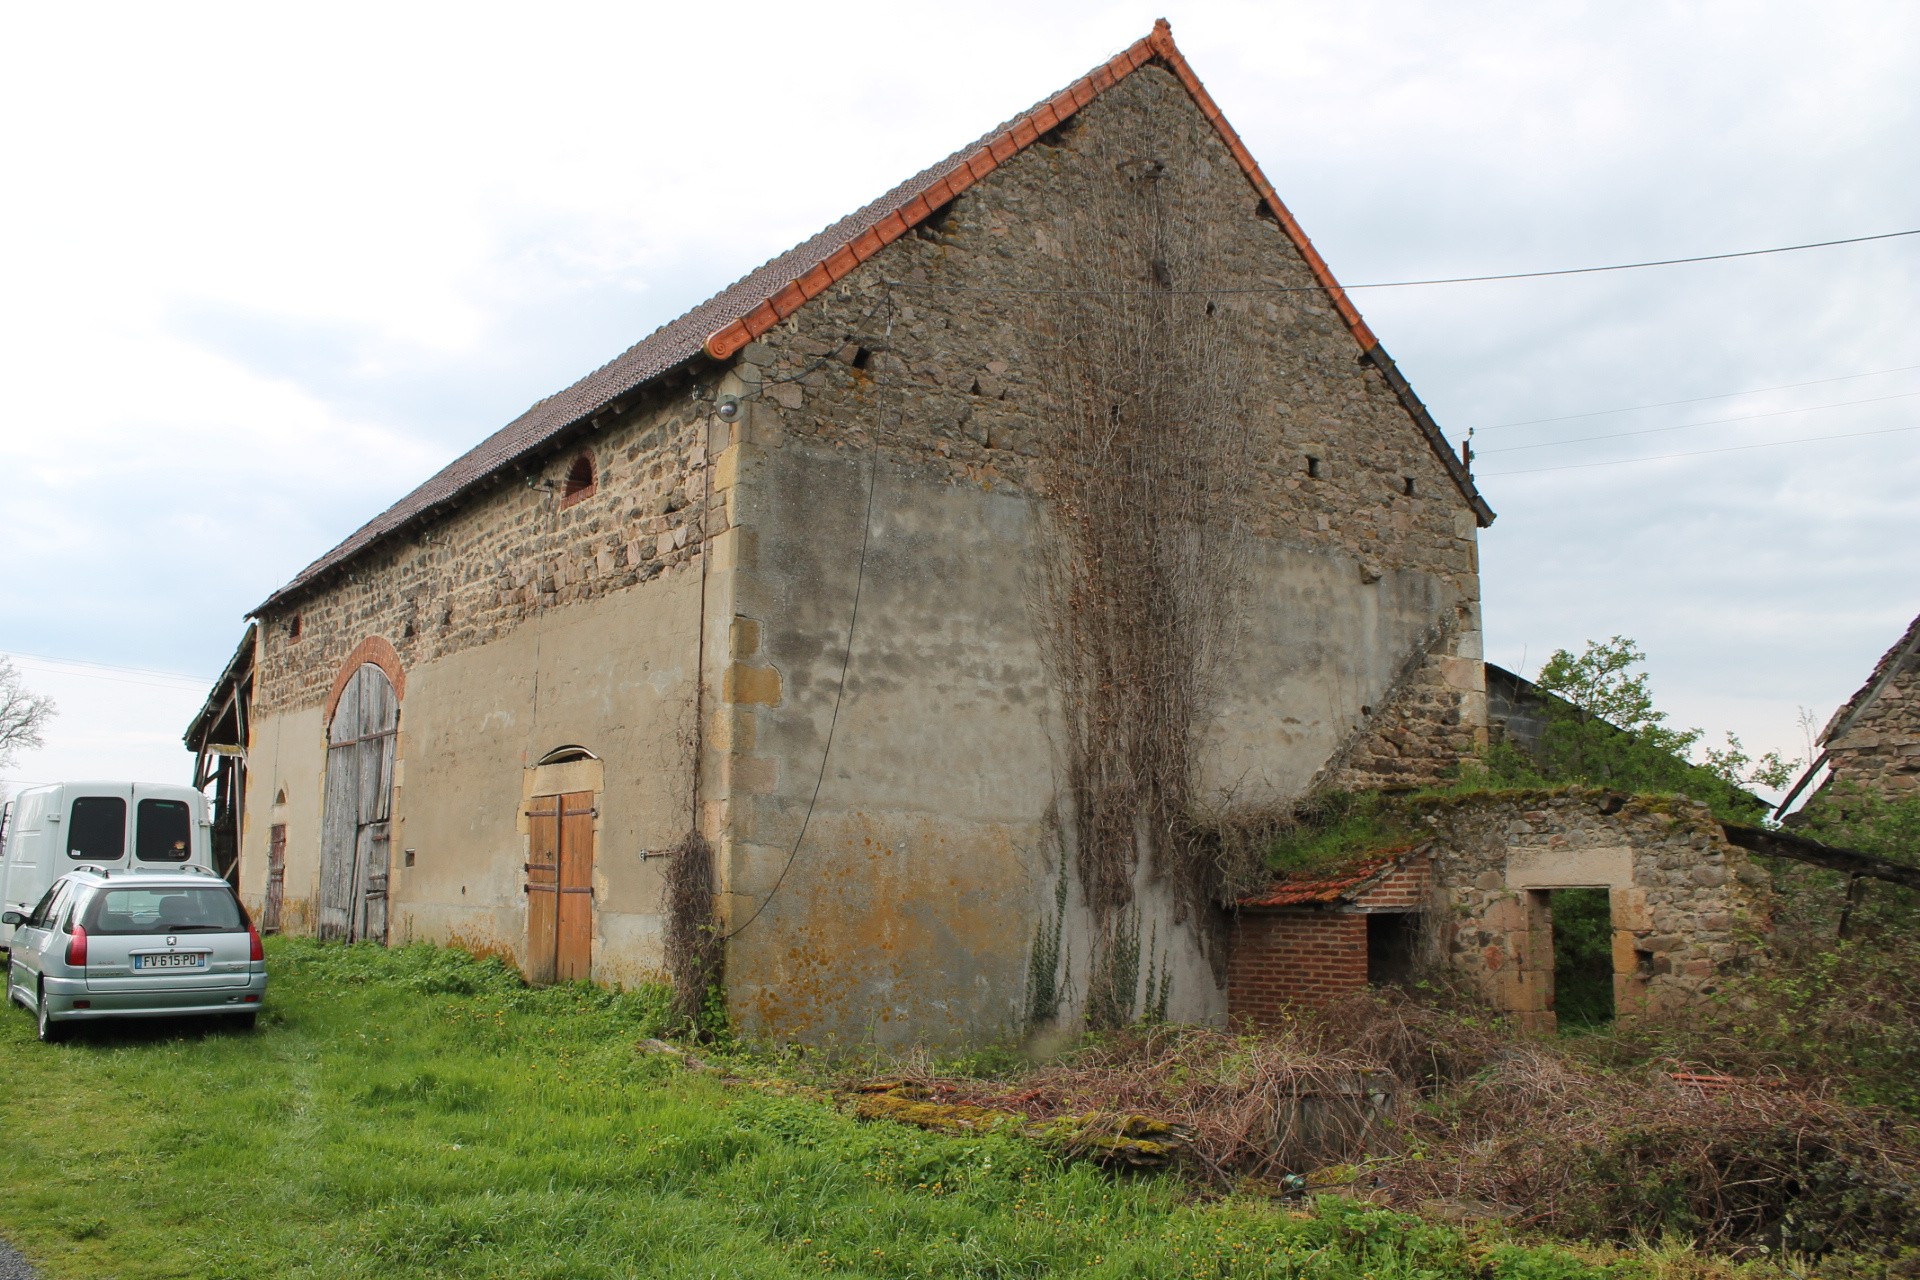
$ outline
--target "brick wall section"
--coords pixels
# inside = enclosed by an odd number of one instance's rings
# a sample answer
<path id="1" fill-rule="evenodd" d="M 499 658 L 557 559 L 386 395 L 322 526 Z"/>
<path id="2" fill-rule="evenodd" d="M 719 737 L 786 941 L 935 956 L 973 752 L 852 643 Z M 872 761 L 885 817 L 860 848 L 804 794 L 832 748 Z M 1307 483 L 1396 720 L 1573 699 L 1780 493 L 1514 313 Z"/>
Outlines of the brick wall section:
<path id="1" fill-rule="evenodd" d="M 1228 969 L 1228 1017 L 1235 1023 L 1269 1024 L 1284 1020 L 1291 1006 L 1323 1004 L 1367 986 L 1367 915 L 1327 910 L 1304 909 L 1245 912 L 1234 925 Z"/>
<path id="2" fill-rule="evenodd" d="M 1356 897 L 1352 905 L 1366 911 L 1406 911 L 1423 910 L 1432 904 L 1432 860 L 1428 854 L 1417 852 L 1408 856 L 1400 867 Z"/>
<path id="3" fill-rule="evenodd" d="M 412 536 L 392 539 L 306 593 L 263 615 L 254 710 L 256 717 L 323 702 L 351 651 L 368 637 L 385 637 L 405 668 L 486 643 L 550 607 L 595 598 L 695 563 L 704 540 L 726 529 L 725 495 L 716 493 L 704 519 L 706 449 L 727 441 L 702 439 L 712 406 L 695 401 L 691 384 L 668 380 L 621 418 L 559 447 L 531 469 L 503 475 L 496 486 Z M 582 450 L 592 450 L 596 485 L 590 494 L 568 504 L 562 497 L 567 473 Z M 301 615 L 301 638 L 289 638 L 292 615 Z"/>
<path id="4" fill-rule="evenodd" d="M 1319 1006 L 1368 986 L 1368 914 L 1421 911 L 1432 905 L 1432 860 L 1423 852 L 1414 852 L 1393 871 L 1343 905 L 1317 908 L 1246 910 L 1237 917 L 1232 934 L 1228 971 L 1229 1018 L 1236 1023 L 1269 1024 L 1283 1020 L 1289 1006 Z"/>

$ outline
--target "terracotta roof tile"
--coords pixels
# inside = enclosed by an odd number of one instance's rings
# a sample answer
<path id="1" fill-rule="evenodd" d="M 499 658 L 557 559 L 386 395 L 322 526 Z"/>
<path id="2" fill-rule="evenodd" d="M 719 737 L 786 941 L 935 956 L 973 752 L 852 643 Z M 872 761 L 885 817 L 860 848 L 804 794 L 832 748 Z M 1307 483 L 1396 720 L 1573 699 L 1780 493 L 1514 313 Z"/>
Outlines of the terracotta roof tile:
<path id="1" fill-rule="evenodd" d="M 1413 846 L 1409 845 L 1369 854 L 1331 869 L 1301 872 L 1280 876 L 1266 889 L 1238 900 L 1236 905 L 1243 909 L 1323 906 L 1350 900 L 1377 880 L 1399 868 Z"/>
<path id="2" fill-rule="evenodd" d="M 571 386 L 535 404 L 308 566 L 253 611 L 257 614 L 293 595 L 396 533 L 455 504 L 494 473 L 530 457 L 623 397 L 701 355 L 724 361 L 869 258 L 1136 69 L 1157 60 L 1176 76 L 1217 130 L 1368 356 L 1378 365 L 1484 524 L 1494 518 L 1457 456 L 1412 392 L 1173 42 L 1164 18 L 1151 33 L 1077 82 L 770 261 L 666 325 Z"/>

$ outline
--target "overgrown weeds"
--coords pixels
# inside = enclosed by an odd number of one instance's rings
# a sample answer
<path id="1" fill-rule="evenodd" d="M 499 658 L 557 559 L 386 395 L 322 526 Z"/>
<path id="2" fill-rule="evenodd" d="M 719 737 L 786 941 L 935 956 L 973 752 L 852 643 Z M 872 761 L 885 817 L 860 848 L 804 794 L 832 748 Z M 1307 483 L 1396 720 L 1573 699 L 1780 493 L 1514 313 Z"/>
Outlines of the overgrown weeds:
<path id="1" fill-rule="evenodd" d="M 1725 1077 L 1729 1058 L 1684 1064 L 1607 1033 L 1563 1041 L 1519 1037 L 1500 1019 L 1447 992 L 1419 1002 L 1398 994 L 1360 995 L 1253 1036 L 1186 1027 L 1146 1027 L 1088 1040 L 1012 1078 L 972 1079 L 922 1060 L 905 1065 L 927 1098 L 1042 1117 L 1129 1113 L 1165 1122 L 1182 1135 L 1188 1174 L 1216 1187 L 1334 1188 L 1399 1209 L 1504 1223 L 1569 1239 L 1625 1244 L 1665 1236 L 1717 1251 L 1784 1250 L 1803 1255 L 1920 1252 L 1920 1127 L 1892 1110 L 1851 1104 L 1821 1082 L 1783 1074 Z"/>

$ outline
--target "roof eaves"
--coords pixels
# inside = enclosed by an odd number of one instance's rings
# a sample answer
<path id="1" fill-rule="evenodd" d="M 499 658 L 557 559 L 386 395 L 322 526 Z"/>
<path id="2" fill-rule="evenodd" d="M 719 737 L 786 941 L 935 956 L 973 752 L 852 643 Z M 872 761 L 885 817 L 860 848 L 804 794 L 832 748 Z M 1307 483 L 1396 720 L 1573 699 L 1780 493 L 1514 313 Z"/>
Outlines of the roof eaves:
<path id="1" fill-rule="evenodd" d="M 217 715 L 224 711 L 224 695 L 239 684 L 251 673 L 255 650 L 257 624 L 249 622 L 233 655 L 211 687 L 208 696 L 185 730 L 183 740 L 188 750 L 196 751 L 204 729 Z"/>

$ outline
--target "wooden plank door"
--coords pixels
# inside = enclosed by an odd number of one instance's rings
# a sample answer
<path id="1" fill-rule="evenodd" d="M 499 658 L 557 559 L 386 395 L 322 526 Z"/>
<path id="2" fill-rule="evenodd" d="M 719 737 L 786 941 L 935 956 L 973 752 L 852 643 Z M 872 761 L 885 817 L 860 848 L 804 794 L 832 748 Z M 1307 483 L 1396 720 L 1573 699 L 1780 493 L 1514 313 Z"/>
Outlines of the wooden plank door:
<path id="1" fill-rule="evenodd" d="M 592 792 L 576 792 L 559 797 L 561 810 L 558 870 L 556 961 L 556 979 L 562 982 L 591 977 L 591 951 L 593 932 L 593 875 L 595 811 Z"/>
<path id="2" fill-rule="evenodd" d="M 559 795 L 534 797 L 529 809 L 529 856 L 526 864 L 527 930 L 526 976 L 529 982 L 540 984 L 553 982 L 557 960 L 561 802 Z"/>
<path id="3" fill-rule="evenodd" d="M 274 933 L 280 930 L 284 901 L 286 841 L 286 824 L 272 824 L 270 834 L 265 902 L 261 926 L 262 933 Z"/>
<path id="4" fill-rule="evenodd" d="M 317 931 L 320 940 L 349 940 L 351 935 L 355 849 L 358 831 L 359 757 L 356 741 L 359 723 L 361 682 L 356 674 L 343 689 L 329 727 L 329 745 L 326 760 Z"/>
<path id="5" fill-rule="evenodd" d="M 358 668 L 343 689 L 330 722 L 323 820 L 318 932 L 321 939 L 386 941 L 385 887 L 389 871 L 389 829 L 399 707 L 394 689 L 381 668 L 369 663 Z M 369 905 L 374 893 L 379 895 L 377 904 Z"/>
<path id="6" fill-rule="evenodd" d="M 529 981 L 537 984 L 590 978 L 594 925 L 592 884 L 595 810 L 591 791 L 534 797 L 528 810 L 529 828 L 528 860 L 525 864 L 528 932 L 526 974 Z"/>

